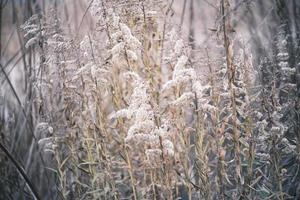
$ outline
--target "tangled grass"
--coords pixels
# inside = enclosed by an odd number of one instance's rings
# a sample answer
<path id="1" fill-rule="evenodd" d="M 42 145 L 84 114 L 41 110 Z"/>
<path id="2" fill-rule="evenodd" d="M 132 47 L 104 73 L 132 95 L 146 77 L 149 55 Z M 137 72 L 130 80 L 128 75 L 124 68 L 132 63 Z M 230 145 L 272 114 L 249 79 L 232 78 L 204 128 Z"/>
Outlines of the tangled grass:
<path id="1" fill-rule="evenodd" d="M 284 17 L 288 8 L 284 1 L 277 0 L 273 5 L 278 7 L 279 25 L 276 34 L 272 36 L 272 50 L 261 55 L 234 29 L 233 16 L 241 4 L 228 0 L 214 1 L 220 9 L 215 12 L 216 28 L 207 40 L 204 47 L 198 45 L 194 28 L 196 21 L 192 0 L 183 2 L 183 13 L 178 24 L 174 18 L 174 1 L 146 0 L 119 1 L 115 0 L 92 0 L 87 2 L 81 20 L 75 20 L 75 30 L 70 18 L 79 16 L 69 14 L 67 4 L 57 1 L 47 4 L 28 1 L 31 9 L 23 24 L 17 14 L 15 23 L 20 50 L 11 60 L 16 60 L 20 69 L 1 58 L 0 91 L 0 176 L 0 199 L 7 199 L 228 199 L 300 199 L 299 157 L 300 153 L 299 110 L 299 44 L 297 25 L 292 31 Z M 184 15 L 188 1 L 190 6 L 189 15 L 188 41 L 184 39 Z M 23 7 L 12 0 L 12 13 Z M 22 76 L 21 83 L 17 82 L 18 76 Z M 2 8 L 6 6 L 5 1 L 1 1 Z"/>

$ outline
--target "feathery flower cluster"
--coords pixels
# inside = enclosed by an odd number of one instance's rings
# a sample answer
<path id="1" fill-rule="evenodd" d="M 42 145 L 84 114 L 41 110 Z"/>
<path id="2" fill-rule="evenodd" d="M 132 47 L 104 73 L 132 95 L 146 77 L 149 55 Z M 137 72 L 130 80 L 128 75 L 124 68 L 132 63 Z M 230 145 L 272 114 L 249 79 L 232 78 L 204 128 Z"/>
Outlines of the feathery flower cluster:
<path id="1" fill-rule="evenodd" d="M 21 30 L 22 28 L 25 32 L 24 37 L 27 38 L 28 38 L 28 40 L 25 45 L 25 48 L 28 48 L 33 45 L 36 44 L 41 36 L 41 29 L 36 22 L 37 22 L 38 18 L 38 15 L 33 15 L 22 25 L 21 26 Z"/>
<path id="2" fill-rule="evenodd" d="M 179 57 L 173 71 L 172 79 L 168 81 L 163 85 L 162 89 L 162 93 L 167 94 L 165 95 L 169 94 L 170 90 L 173 88 L 174 88 L 186 85 L 189 82 L 195 79 L 195 73 L 194 69 L 190 68 L 185 68 L 185 65 L 186 67 L 188 61 L 188 57 L 184 55 L 183 55 Z"/>
<path id="3" fill-rule="evenodd" d="M 147 146 L 148 148 L 144 151 L 148 157 L 149 163 L 153 162 L 154 160 L 158 161 L 157 158 L 160 158 L 160 155 L 169 156 L 173 156 L 174 154 L 173 143 L 169 139 L 170 133 L 166 129 L 166 127 L 158 127 L 155 122 L 155 114 L 151 105 L 151 98 L 149 94 L 149 87 L 147 82 L 143 81 L 141 77 L 137 74 L 133 72 L 130 72 L 123 75 L 129 79 L 133 79 L 133 85 L 134 87 L 132 95 L 131 95 L 129 107 L 118 111 L 112 117 L 125 117 L 131 120 L 132 124 L 129 128 L 127 134 L 125 138 L 125 142 L 134 148 Z"/>
<path id="4" fill-rule="evenodd" d="M 170 42 L 174 45 L 174 49 L 170 52 L 170 58 L 175 58 L 176 61 L 172 75 L 172 79 L 168 81 L 164 84 L 162 88 L 161 93 L 166 96 L 171 95 L 174 91 L 174 89 L 178 89 L 183 90 L 181 96 L 178 97 L 174 100 L 169 103 L 169 105 L 182 107 L 189 104 L 195 98 L 195 94 L 191 91 L 193 90 L 188 88 L 189 83 L 193 88 L 193 84 L 196 83 L 196 73 L 194 69 L 192 68 L 186 67 L 188 64 L 188 58 L 185 54 L 184 49 L 185 51 L 185 47 L 182 39 L 178 39 L 178 37 L 175 30 L 174 29 L 169 33 Z"/>
<path id="5" fill-rule="evenodd" d="M 119 17 L 114 13 L 112 9 L 108 9 L 108 23 L 110 23 L 110 28 L 112 33 L 111 38 L 110 42 L 111 42 L 113 47 L 111 48 L 110 53 L 112 56 L 112 61 L 114 64 L 125 63 L 127 62 L 127 60 L 132 63 L 137 61 L 140 56 L 141 43 L 137 38 L 133 36 L 131 31 L 129 27 L 124 23 L 121 22 Z M 119 61 L 123 59 L 123 62 Z"/>
<path id="6" fill-rule="evenodd" d="M 178 98 L 172 102 L 171 101 L 171 105 L 176 106 L 183 106 L 189 104 L 189 102 L 191 102 L 195 97 L 194 93 L 190 92 L 186 92 L 184 93 Z"/>
<path id="7" fill-rule="evenodd" d="M 210 93 L 211 89 L 212 89 L 210 85 L 204 85 L 198 80 L 193 83 L 193 90 L 196 94 L 199 108 L 200 109 L 205 112 L 209 112 L 209 113 L 217 110 L 218 109 L 214 106 L 210 104 L 210 99 L 211 95 Z M 208 117 L 207 116 L 205 113 L 204 118 Z"/>

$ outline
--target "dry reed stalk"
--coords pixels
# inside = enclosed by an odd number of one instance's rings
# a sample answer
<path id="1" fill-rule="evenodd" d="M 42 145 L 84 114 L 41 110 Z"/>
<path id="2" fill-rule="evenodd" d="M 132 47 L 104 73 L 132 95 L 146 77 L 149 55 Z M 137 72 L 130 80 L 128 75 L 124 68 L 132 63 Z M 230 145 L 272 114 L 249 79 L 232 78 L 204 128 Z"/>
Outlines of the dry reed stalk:
<path id="1" fill-rule="evenodd" d="M 238 131 L 237 122 L 236 94 L 234 90 L 235 76 L 236 71 L 235 70 L 235 66 L 233 62 L 234 57 L 233 52 L 233 43 L 228 35 L 229 34 L 228 32 L 232 30 L 232 26 L 230 20 L 230 16 L 229 12 L 230 8 L 230 4 L 229 0 L 222 0 L 221 5 L 221 15 L 223 24 L 223 30 L 224 44 L 226 55 L 226 60 L 228 76 L 228 82 L 230 94 L 230 98 L 232 118 L 232 122 L 233 130 L 232 129 L 234 148 L 235 170 L 235 178 L 237 182 L 237 187 L 238 193 L 240 193 L 242 181 L 241 179 L 242 177 L 242 170 L 240 154 L 240 135 Z"/>

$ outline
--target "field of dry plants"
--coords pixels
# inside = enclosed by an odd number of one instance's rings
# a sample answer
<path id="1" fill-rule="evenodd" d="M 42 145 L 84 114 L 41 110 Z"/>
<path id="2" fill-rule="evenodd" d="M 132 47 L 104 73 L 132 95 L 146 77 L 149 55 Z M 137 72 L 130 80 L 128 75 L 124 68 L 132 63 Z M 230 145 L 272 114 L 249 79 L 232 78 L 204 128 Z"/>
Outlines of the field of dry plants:
<path id="1" fill-rule="evenodd" d="M 0 200 L 127 200 L 221 200 L 300 199 L 300 2 L 296 0 L 67 0 L 0 0 Z"/>

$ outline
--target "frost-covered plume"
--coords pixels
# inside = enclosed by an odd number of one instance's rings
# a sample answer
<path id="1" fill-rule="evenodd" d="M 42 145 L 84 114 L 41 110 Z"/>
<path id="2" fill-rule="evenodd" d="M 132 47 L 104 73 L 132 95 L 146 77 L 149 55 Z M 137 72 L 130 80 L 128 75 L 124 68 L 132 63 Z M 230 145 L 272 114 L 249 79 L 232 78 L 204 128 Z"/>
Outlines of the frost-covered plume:
<path id="1" fill-rule="evenodd" d="M 96 81 L 98 86 L 99 84 L 103 85 L 108 82 L 108 78 L 107 78 L 109 73 L 104 64 L 98 64 L 99 60 L 101 61 L 102 60 L 96 58 L 96 55 L 99 55 L 99 52 L 97 52 L 97 49 L 100 49 L 95 40 L 94 41 L 92 37 L 85 35 L 87 36 L 84 36 L 80 43 L 80 52 L 82 55 L 83 59 L 81 59 L 82 65 L 82 67 L 76 70 L 76 72 L 73 76 L 72 80 L 80 79 L 82 75 L 83 76 L 83 80 L 87 81 L 90 86 L 90 89 L 94 89 L 95 85 L 94 81 Z"/>
<path id="2" fill-rule="evenodd" d="M 133 148 L 139 148 L 147 146 L 146 155 L 149 156 L 148 159 L 153 161 L 154 157 L 160 157 L 159 155 L 163 152 L 164 155 L 173 156 L 174 152 L 173 143 L 169 140 L 170 136 L 169 132 L 166 129 L 166 127 L 158 127 L 155 122 L 155 114 L 153 109 L 150 103 L 151 101 L 151 97 L 149 94 L 149 86 L 147 82 L 142 79 L 139 75 L 133 72 L 129 72 L 124 74 L 127 80 L 132 80 L 133 90 L 128 108 L 123 109 L 116 112 L 112 117 L 124 117 L 130 120 L 131 124 L 128 130 L 125 138 L 125 142 Z M 156 154 L 156 156 L 153 155 Z"/>
<path id="3" fill-rule="evenodd" d="M 91 14 L 94 16 L 101 16 L 102 14 L 102 1 L 100 0 L 94 0 L 91 5 L 91 9 L 89 10 L 91 10 Z"/>
<path id="4" fill-rule="evenodd" d="M 40 39 L 42 35 L 42 27 L 38 24 L 39 16 L 37 15 L 33 15 L 22 25 L 21 26 L 21 30 L 22 28 L 25 32 L 25 33 L 24 37 L 28 39 L 28 40 L 25 45 L 25 48 L 28 48 L 39 42 Z"/>
<path id="5" fill-rule="evenodd" d="M 80 43 L 80 50 L 82 51 L 83 55 L 84 58 L 87 59 L 92 59 L 94 55 L 93 56 L 93 51 L 96 51 L 97 48 L 95 48 L 95 42 L 94 44 L 92 40 L 88 35 L 84 36 Z"/>
<path id="6" fill-rule="evenodd" d="M 166 95 L 173 91 L 171 90 L 177 87 L 181 87 L 186 85 L 190 82 L 194 80 L 196 76 L 194 69 L 190 68 L 186 68 L 186 66 L 188 62 L 188 57 L 184 55 L 181 55 L 177 60 L 177 62 L 174 68 L 173 74 L 172 75 L 172 79 L 168 81 L 163 85 L 162 89 L 162 93 L 166 94 Z"/>
<path id="7" fill-rule="evenodd" d="M 184 43 L 182 39 L 180 39 L 176 41 L 174 49 L 175 56 L 179 56 L 182 55 L 182 54 L 184 50 Z"/>
<path id="8" fill-rule="evenodd" d="M 288 47 L 288 43 L 287 41 L 289 36 L 287 35 L 286 34 L 284 28 L 285 25 L 281 25 L 279 28 L 279 30 L 277 36 L 277 41 L 276 46 L 278 51 L 276 56 L 278 61 L 278 66 L 282 68 L 283 69 L 285 69 L 290 68 L 295 66 L 289 66 L 289 58 Z"/>
<path id="9" fill-rule="evenodd" d="M 210 104 L 211 96 L 211 91 L 212 89 L 210 85 L 206 84 L 202 84 L 200 80 L 195 80 L 193 84 L 193 92 L 195 92 L 197 100 L 198 105 L 198 109 L 200 109 L 204 112 L 211 112 L 216 110 L 218 109 L 214 106 Z M 205 116 L 206 118 L 206 115 Z"/>
<path id="10" fill-rule="evenodd" d="M 121 68 L 124 65 L 129 65 L 132 63 L 137 62 L 141 54 L 141 47 L 142 47 L 141 43 L 132 33 L 130 29 L 126 24 L 121 22 L 120 18 L 110 9 L 108 12 L 109 13 L 108 18 L 109 22 L 111 25 L 110 29 L 112 33 L 111 35 L 111 39 L 110 41 L 112 46 L 109 52 L 111 52 L 110 53 L 112 57 L 112 62 L 116 65 L 120 65 Z"/>
<path id="11" fill-rule="evenodd" d="M 297 70 L 295 65 L 292 60 L 293 60 L 291 53 L 292 46 L 290 38 L 291 37 L 293 37 L 287 33 L 286 30 L 286 24 L 280 26 L 276 37 L 276 45 L 277 49 L 276 54 L 277 63 L 280 75 L 280 88 L 281 92 L 280 97 L 281 98 L 283 102 L 288 103 L 288 99 L 287 96 L 291 96 L 295 95 L 297 90 L 297 86 L 294 80 L 293 80 Z"/>
<path id="12" fill-rule="evenodd" d="M 165 56 L 164 58 L 166 62 L 171 62 L 175 60 L 175 62 L 177 58 L 185 54 L 185 46 L 184 41 L 178 34 L 178 29 L 177 31 L 174 27 L 171 31 L 166 34 L 166 45 L 171 47 L 173 48 L 169 48 L 165 49 Z"/>

